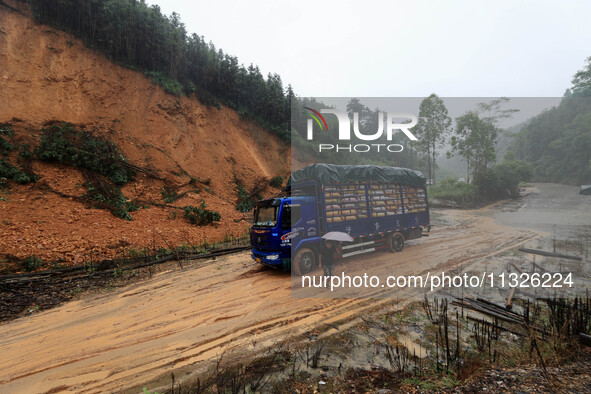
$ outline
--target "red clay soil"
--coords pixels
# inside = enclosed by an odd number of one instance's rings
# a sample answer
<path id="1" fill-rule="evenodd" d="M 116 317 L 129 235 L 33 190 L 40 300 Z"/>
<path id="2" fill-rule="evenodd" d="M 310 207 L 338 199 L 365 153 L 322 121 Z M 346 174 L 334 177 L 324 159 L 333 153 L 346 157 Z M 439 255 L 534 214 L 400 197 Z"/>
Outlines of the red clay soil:
<path id="1" fill-rule="evenodd" d="M 33 171 L 41 177 L 38 183 L 22 186 L 12 183 L 9 192 L 0 192 L 0 262 L 8 255 L 22 258 L 37 254 L 45 263 L 64 258 L 66 265 L 112 257 L 132 248 L 200 243 L 244 234 L 249 225 L 235 208 L 237 196 L 235 178 L 241 180 L 248 190 L 259 180 L 289 173 L 289 146 L 267 131 L 250 122 L 241 120 L 236 112 L 223 106 L 221 110 L 203 105 L 193 97 L 177 97 L 167 94 L 142 74 L 113 64 L 100 53 L 89 51 L 78 38 L 33 21 L 19 2 L 7 1 L 11 6 L 23 8 L 23 14 L 0 7 L 0 123 L 11 122 L 16 134 L 8 139 L 15 145 L 25 141 L 35 147 L 39 143 L 40 129 L 49 121 L 70 122 L 98 136 L 106 137 L 115 143 L 132 164 L 151 169 L 166 182 L 142 175 L 121 189 L 127 199 L 150 200 L 164 204 L 160 191 L 165 184 L 175 186 L 187 184 L 192 176 L 206 183 L 198 185 L 199 193 L 189 193 L 172 204 L 178 207 L 206 203 L 208 208 L 221 214 L 220 224 L 201 227 L 192 225 L 184 219 L 182 211 L 169 208 L 152 206 L 132 213 L 133 221 L 118 219 L 106 210 L 91 208 L 78 199 L 60 196 L 49 189 L 71 196 L 80 196 L 87 193 L 81 173 L 76 168 L 33 161 Z M 271 195 L 277 191 L 269 188 L 264 195 Z"/>

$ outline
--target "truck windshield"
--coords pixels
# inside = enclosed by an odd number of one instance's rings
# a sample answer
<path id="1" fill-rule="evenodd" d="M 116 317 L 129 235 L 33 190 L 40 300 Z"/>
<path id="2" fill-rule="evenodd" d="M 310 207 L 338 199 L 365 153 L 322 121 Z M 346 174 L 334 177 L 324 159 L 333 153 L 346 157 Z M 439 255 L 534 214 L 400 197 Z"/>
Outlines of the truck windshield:
<path id="1" fill-rule="evenodd" d="M 277 221 L 277 207 L 269 206 L 261 206 L 256 209 L 253 225 L 258 226 L 267 226 L 272 227 L 276 225 Z"/>

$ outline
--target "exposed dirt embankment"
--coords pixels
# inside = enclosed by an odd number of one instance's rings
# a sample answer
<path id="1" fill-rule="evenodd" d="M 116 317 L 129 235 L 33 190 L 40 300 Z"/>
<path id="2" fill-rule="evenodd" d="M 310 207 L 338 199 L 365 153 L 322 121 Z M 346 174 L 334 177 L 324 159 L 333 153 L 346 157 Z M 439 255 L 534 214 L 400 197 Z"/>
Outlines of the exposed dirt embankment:
<path id="1" fill-rule="evenodd" d="M 87 49 L 81 41 L 68 34 L 34 22 L 25 11 L 18 13 L 0 5 L 0 123 L 13 123 L 14 135 L 8 138 L 15 146 L 21 143 L 39 144 L 41 127 L 48 121 L 68 122 L 115 143 L 132 164 L 152 170 L 161 180 L 140 175 L 121 189 L 126 198 L 157 201 L 164 204 L 161 189 L 165 184 L 175 186 L 186 184 L 193 178 L 202 181 L 188 193 L 171 205 L 180 206 L 205 204 L 222 215 L 218 226 L 195 227 L 182 218 L 182 212 L 163 207 L 151 206 L 133 213 L 133 221 L 118 219 L 107 210 L 90 208 L 79 200 L 48 192 L 47 185 L 57 192 L 70 196 L 85 194 L 83 178 L 80 171 L 70 166 L 43 163 L 34 158 L 31 169 L 41 177 L 37 183 L 21 187 L 11 182 L 9 192 L 3 192 L 0 202 L 0 256 L 10 254 L 21 258 L 35 254 L 46 260 L 62 259 L 80 262 L 92 252 L 95 259 L 111 256 L 131 247 L 140 248 L 153 245 L 166 246 L 161 234 L 172 244 L 216 240 L 228 234 L 241 235 L 248 226 L 234 206 L 236 201 L 236 179 L 242 180 L 248 190 L 263 177 L 284 176 L 289 172 L 289 147 L 275 136 L 250 122 L 240 120 L 236 112 L 225 107 L 220 110 L 200 104 L 195 98 L 169 96 L 142 74 L 113 64 L 100 53 Z M 11 6 L 22 7 L 19 3 L 7 1 Z"/>

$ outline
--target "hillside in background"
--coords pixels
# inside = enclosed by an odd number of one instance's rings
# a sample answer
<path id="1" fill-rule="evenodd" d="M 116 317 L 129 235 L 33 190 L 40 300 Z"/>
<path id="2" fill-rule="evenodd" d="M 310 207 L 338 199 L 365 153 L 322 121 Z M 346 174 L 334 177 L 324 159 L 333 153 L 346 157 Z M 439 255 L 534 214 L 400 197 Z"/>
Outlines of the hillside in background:
<path id="1" fill-rule="evenodd" d="M 22 185 L 14 180 L 5 180 L 0 192 L 0 235 L 2 242 L 0 261 L 5 264 L 34 255 L 41 257 L 45 263 L 58 260 L 79 263 L 92 257 L 95 261 L 135 248 L 209 242 L 231 235 L 242 235 L 249 228 L 243 213 L 237 211 L 238 192 L 268 195 L 278 191 L 267 186 L 272 177 L 289 175 L 289 146 L 277 136 L 250 121 L 242 120 L 237 112 L 224 106 L 219 109 L 201 104 L 194 96 L 175 96 L 167 93 L 143 74 L 114 64 L 101 53 L 87 49 L 81 39 L 34 21 L 23 3 L 4 1 L 0 6 L 0 136 L 11 149 L 0 151 L 1 162 L 40 179 Z M 86 166 L 65 160 L 42 160 L 37 152 L 43 138 L 48 138 L 51 128 L 72 130 L 81 145 L 96 141 L 113 156 L 108 168 L 121 164 L 135 174 L 122 181 L 108 174 L 92 171 L 95 157 L 91 155 Z M 121 219 L 99 204 L 104 197 L 91 194 L 103 182 L 115 194 L 121 192 L 132 220 Z M 185 219 L 184 206 L 203 207 L 203 202 L 208 210 L 219 212 L 221 219 L 208 226 L 195 226 Z M 74 160 L 81 159 L 73 146 Z"/>
<path id="2" fill-rule="evenodd" d="M 572 85 L 567 89 L 560 103 L 556 106 L 528 120 L 524 127 L 517 133 L 512 148 L 518 156 L 532 164 L 535 180 L 539 181 L 572 184 L 591 184 L 591 56 L 586 61 L 586 65 L 574 75 L 571 81 Z"/>
<path id="3" fill-rule="evenodd" d="M 516 136 L 513 149 L 519 157 L 531 163 L 534 171 L 534 179 L 538 181 L 572 184 L 591 184 L 591 96 L 578 95 L 566 96 L 558 106 L 554 107 L 531 119 Z"/>

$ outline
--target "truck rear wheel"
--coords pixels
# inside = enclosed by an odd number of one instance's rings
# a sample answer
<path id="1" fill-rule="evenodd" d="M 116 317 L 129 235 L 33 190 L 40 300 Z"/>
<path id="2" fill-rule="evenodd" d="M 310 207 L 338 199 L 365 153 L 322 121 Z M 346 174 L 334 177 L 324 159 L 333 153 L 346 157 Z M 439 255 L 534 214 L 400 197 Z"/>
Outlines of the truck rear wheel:
<path id="1" fill-rule="evenodd" d="M 387 243 L 389 252 L 400 252 L 403 250 L 404 246 L 404 241 L 405 243 L 404 237 L 401 233 L 397 232 L 396 233 L 389 235 Z"/>
<path id="2" fill-rule="evenodd" d="M 313 251 L 307 248 L 302 248 L 296 252 L 295 256 L 292 262 L 292 271 L 295 275 L 300 276 L 304 275 L 310 272 L 315 268 L 316 264 L 316 257 Z"/>

